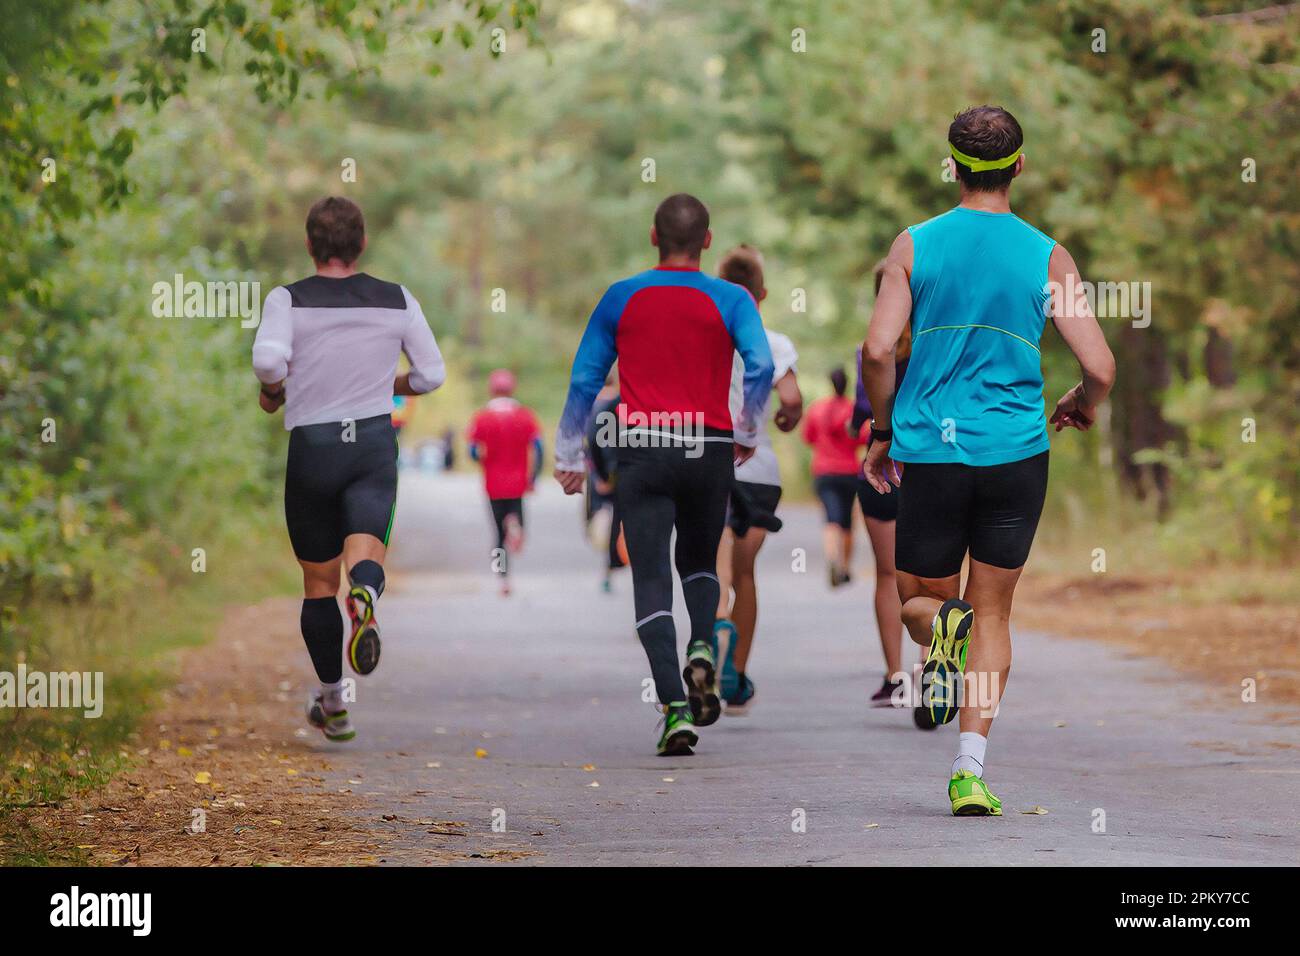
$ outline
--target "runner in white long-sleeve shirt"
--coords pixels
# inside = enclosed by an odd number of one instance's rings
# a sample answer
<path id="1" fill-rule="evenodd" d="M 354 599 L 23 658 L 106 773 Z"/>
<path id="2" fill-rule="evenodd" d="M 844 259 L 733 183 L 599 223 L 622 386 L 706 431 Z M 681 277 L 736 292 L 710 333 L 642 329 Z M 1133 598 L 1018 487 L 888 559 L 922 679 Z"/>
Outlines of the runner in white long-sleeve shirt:
<path id="1" fill-rule="evenodd" d="M 309 704 L 308 719 L 331 740 L 350 740 L 355 734 L 342 695 L 343 620 L 337 602 L 341 568 L 346 567 L 349 581 L 347 608 L 352 622 L 346 657 L 357 674 L 368 674 L 376 668 L 381 650 L 374 608 L 384 588 L 383 562 L 392 528 L 397 482 L 397 445 L 391 417 L 393 395 L 418 395 L 435 389 L 445 380 L 445 366 L 435 339 L 416 300 L 406 288 L 356 271 L 356 262 L 367 243 L 360 207 L 343 197 L 327 197 L 313 205 L 307 219 L 307 247 L 316 265 L 316 274 L 269 292 L 253 348 L 253 365 L 261 386 L 260 406 L 270 414 L 283 406 L 290 435 L 285 490 L 285 510 L 290 539 L 305 578 L 300 627 L 322 687 Z M 399 353 L 405 353 L 411 369 L 398 376 Z"/>

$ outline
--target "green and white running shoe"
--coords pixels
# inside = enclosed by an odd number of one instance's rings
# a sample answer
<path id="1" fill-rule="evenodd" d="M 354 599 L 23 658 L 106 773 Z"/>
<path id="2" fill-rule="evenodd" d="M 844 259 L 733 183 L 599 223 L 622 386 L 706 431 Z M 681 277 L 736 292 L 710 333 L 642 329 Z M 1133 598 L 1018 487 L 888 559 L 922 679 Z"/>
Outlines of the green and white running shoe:
<path id="1" fill-rule="evenodd" d="M 692 755 L 694 746 L 698 743 L 698 736 L 695 730 L 695 724 L 690 707 L 684 702 L 677 702 L 664 706 L 664 716 L 661 722 L 662 731 L 657 746 L 658 756 L 673 756 Z"/>
<path id="2" fill-rule="evenodd" d="M 934 621 L 931 644 L 921 676 L 921 695 L 919 708 L 925 710 L 924 719 L 918 715 L 917 726 L 947 724 L 957 715 L 960 704 L 960 686 L 964 670 L 973 619 L 973 610 L 969 604 L 959 599 L 950 599 L 942 605 Z"/>
<path id="3" fill-rule="evenodd" d="M 714 653 L 708 641 L 692 641 L 687 650 L 687 664 L 683 671 L 687 695 L 695 726 L 707 726 L 715 723 L 721 714 L 721 702 L 718 694 L 716 660 Z"/>
<path id="4" fill-rule="evenodd" d="M 1002 802 L 991 793 L 981 777 L 968 770 L 958 770 L 950 779 L 948 790 L 954 816 L 1002 816 Z"/>
<path id="5" fill-rule="evenodd" d="M 331 714 L 324 711 L 322 697 L 318 691 L 310 700 L 307 712 L 308 723 L 320 730 L 329 741 L 340 742 L 351 740 L 357 735 L 346 710 Z"/>

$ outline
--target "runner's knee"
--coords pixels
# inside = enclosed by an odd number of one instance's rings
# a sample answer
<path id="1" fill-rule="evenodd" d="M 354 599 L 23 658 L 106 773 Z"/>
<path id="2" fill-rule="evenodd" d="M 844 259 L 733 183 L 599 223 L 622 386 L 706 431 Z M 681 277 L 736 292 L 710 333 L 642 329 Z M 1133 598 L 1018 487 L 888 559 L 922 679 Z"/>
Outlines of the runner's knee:
<path id="1" fill-rule="evenodd" d="M 313 562 L 300 562 L 303 573 L 304 596 L 309 599 L 332 596 L 337 593 L 340 580 L 340 557 L 332 561 L 319 563 Z"/>

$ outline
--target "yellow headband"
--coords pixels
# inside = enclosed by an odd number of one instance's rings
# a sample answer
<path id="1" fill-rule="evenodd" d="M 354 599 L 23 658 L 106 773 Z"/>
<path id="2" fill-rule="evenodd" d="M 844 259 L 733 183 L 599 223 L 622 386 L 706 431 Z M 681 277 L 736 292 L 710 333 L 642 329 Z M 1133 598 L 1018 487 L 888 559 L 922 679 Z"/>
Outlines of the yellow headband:
<path id="1" fill-rule="evenodd" d="M 974 172 L 1003 169 L 1012 165 L 1020 157 L 1023 147 L 1018 148 L 1010 155 L 1001 159 L 987 160 L 981 159 L 964 154 L 949 142 L 950 151 L 954 159 L 968 167 Z"/>

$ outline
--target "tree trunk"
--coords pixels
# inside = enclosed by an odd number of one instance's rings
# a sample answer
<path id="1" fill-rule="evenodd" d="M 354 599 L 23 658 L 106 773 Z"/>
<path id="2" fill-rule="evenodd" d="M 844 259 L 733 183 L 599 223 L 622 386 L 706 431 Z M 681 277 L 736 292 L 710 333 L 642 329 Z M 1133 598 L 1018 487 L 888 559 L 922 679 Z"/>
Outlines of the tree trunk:
<path id="1" fill-rule="evenodd" d="M 1180 437 L 1180 432 L 1163 417 L 1161 396 L 1171 381 L 1171 370 L 1163 336 L 1151 328 L 1138 330 L 1127 324 L 1121 332 L 1117 358 L 1119 369 L 1114 398 L 1113 432 L 1116 450 L 1116 463 L 1122 485 L 1128 488 L 1142 501 L 1152 494 L 1156 496 L 1157 514 L 1163 520 L 1170 507 L 1171 475 L 1168 467 L 1161 463 L 1140 465 L 1133 461 L 1134 453 L 1149 448 L 1161 448 Z"/>

